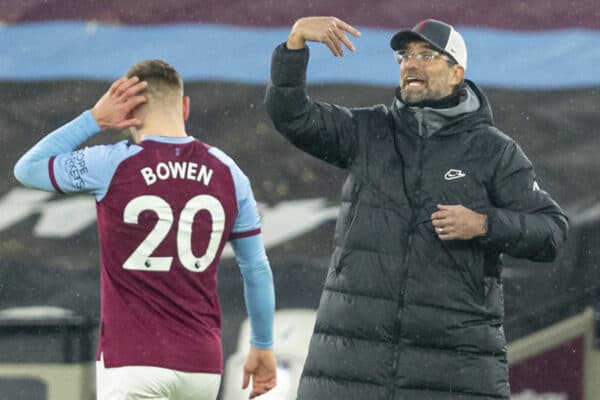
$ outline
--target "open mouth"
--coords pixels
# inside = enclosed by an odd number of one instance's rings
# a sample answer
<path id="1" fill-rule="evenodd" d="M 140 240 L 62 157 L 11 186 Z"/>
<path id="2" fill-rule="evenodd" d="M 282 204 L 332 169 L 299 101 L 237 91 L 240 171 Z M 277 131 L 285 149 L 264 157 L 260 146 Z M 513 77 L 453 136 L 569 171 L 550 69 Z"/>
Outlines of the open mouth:
<path id="1" fill-rule="evenodd" d="M 426 83 L 424 80 L 414 77 L 407 77 L 404 82 L 404 87 L 415 88 L 420 88 L 424 87 Z"/>

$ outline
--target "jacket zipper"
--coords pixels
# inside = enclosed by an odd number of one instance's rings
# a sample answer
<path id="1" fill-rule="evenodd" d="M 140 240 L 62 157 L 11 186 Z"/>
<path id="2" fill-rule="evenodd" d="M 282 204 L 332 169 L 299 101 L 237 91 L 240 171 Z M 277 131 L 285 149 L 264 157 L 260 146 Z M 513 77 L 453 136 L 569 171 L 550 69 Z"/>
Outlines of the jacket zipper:
<path id="1" fill-rule="evenodd" d="M 408 262 L 414 233 L 415 215 L 414 210 L 412 210 L 410 219 L 406 250 L 404 261 L 405 270 L 403 274 L 401 287 L 400 288 L 400 295 L 399 304 L 397 312 L 397 319 L 395 333 L 396 340 L 400 339 L 402 328 L 403 311 L 405 305 L 406 287 L 406 283 L 409 271 L 409 266 Z M 420 143 L 419 154 L 419 174 L 416 186 L 417 190 L 420 190 L 423 159 L 423 150 L 424 146 L 423 133 L 423 114 L 422 110 L 417 110 L 415 114 L 418 124 L 419 139 Z M 389 391 L 389 400 L 393 400 L 395 393 L 395 384 L 398 373 L 398 360 L 400 343 L 396 343 L 394 347 L 394 356 L 393 363 L 394 379 L 391 387 Z"/>

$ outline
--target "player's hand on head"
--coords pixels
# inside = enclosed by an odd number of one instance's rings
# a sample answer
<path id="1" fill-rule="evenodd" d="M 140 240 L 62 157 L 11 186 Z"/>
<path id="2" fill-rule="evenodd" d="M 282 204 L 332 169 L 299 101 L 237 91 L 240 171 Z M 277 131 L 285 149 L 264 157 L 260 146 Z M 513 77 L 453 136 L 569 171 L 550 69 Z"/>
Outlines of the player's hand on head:
<path id="1" fill-rule="evenodd" d="M 132 112 L 140 105 L 147 101 L 146 96 L 142 93 L 148 85 L 135 76 L 130 78 L 123 77 L 114 82 L 105 94 L 100 98 L 91 111 L 99 126 L 103 129 L 124 129 L 132 127 L 138 127 L 142 125 L 142 121 L 132 116 Z"/>
<path id="2" fill-rule="evenodd" d="M 299 49 L 304 47 L 306 41 L 320 42 L 326 45 L 335 56 L 343 56 L 344 52 L 343 48 L 344 46 L 351 51 L 355 51 L 355 47 L 346 35 L 348 33 L 359 38 L 361 34 L 357 29 L 343 21 L 335 17 L 324 17 L 316 16 L 314 17 L 305 17 L 297 20 L 290 32 L 287 43 L 288 49 Z"/>
<path id="3" fill-rule="evenodd" d="M 267 392 L 276 386 L 276 362 L 273 351 L 270 349 L 263 350 L 251 347 L 248 357 L 244 366 L 244 370 L 242 388 L 246 389 L 252 380 L 252 389 L 249 398 L 252 399 Z"/>

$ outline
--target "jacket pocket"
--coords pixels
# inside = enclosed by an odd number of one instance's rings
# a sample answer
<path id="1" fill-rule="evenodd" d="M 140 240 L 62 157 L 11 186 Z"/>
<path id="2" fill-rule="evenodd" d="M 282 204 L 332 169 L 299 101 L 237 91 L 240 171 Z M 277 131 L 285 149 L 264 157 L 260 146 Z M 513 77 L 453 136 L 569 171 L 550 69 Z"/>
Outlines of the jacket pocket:
<path id="1" fill-rule="evenodd" d="M 455 266 L 461 273 L 465 283 L 472 293 L 477 302 L 481 304 L 485 301 L 486 293 L 484 266 L 484 255 L 480 246 L 474 240 L 457 240 L 449 242 L 442 242 L 445 249 Z"/>

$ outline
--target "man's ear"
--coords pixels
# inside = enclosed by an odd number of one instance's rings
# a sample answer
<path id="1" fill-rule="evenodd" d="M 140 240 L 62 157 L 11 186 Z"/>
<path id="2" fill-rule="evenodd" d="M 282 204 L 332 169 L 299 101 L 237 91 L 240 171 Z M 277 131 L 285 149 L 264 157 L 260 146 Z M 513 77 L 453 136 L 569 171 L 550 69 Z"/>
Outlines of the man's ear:
<path id="1" fill-rule="evenodd" d="M 188 118 L 190 113 L 190 97 L 188 96 L 183 96 L 182 101 L 182 105 L 183 117 L 184 121 L 187 121 Z"/>
<path id="2" fill-rule="evenodd" d="M 465 71 L 463 67 L 457 64 L 452 66 L 452 70 L 450 78 L 450 83 L 453 85 L 457 85 L 461 83 L 464 79 L 465 75 Z"/>

